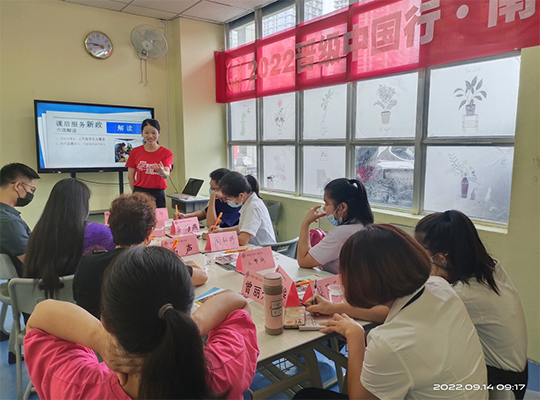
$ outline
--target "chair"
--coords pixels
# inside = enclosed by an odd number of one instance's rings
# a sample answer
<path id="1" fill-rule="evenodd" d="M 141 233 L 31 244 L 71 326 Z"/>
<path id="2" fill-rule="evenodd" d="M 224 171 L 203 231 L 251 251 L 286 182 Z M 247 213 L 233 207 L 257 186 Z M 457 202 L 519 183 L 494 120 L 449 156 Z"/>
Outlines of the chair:
<path id="1" fill-rule="evenodd" d="M 515 400 L 515 396 L 514 393 L 510 390 L 498 390 L 495 386 L 494 390 L 490 390 L 489 393 L 489 400 Z M 498 385 L 493 385 L 496 386 Z"/>
<path id="2" fill-rule="evenodd" d="M 280 202 L 268 200 L 263 200 L 263 201 L 267 207 L 270 215 L 270 218 L 272 222 L 276 236 L 278 232 L 277 229 L 278 222 L 282 206 Z"/>
<path id="3" fill-rule="evenodd" d="M 263 244 L 260 246 L 264 247 L 271 246 L 272 250 L 289 257 L 295 259 L 297 258 L 297 249 L 299 237 L 294 238 L 294 239 L 287 241 L 269 244 Z"/>
<path id="4" fill-rule="evenodd" d="M 11 303 L 9 295 L 8 286 L 8 282 L 0 283 L 0 301 L 2 304 L 0 314 L 0 341 L 7 340 L 9 337 L 10 332 L 5 328 L 5 319 L 7 314 L 7 310 Z M 0 279 L 9 281 L 10 279 L 19 277 L 14 265 L 9 255 L 5 254 L 0 254 Z"/>
<path id="5" fill-rule="evenodd" d="M 40 284 L 40 281 L 36 282 L 32 279 L 15 278 L 10 280 L 9 285 L 9 290 L 13 315 L 13 324 L 10 337 L 10 344 L 13 340 L 15 350 L 17 369 L 17 396 L 19 400 L 27 399 L 33 386 L 30 382 L 23 396 L 22 387 L 22 347 L 24 338 L 26 333 L 21 327 L 21 313 L 31 314 L 38 303 L 46 299 L 45 293 Z M 74 275 L 60 277 L 61 288 L 54 298 L 63 301 L 74 302 L 73 295 L 73 279 Z"/>

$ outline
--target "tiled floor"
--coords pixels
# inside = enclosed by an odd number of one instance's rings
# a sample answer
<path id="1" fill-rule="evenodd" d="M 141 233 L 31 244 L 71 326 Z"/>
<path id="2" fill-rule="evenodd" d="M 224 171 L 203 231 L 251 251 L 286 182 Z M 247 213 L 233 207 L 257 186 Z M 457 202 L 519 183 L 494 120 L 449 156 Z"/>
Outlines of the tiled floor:
<path id="1" fill-rule="evenodd" d="M 13 400 L 17 398 L 16 391 L 16 369 L 15 365 L 9 365 L 7 361 L 8 357 L 7 353 L 8 341 L 0 342 L 0 400 Z M 540 365 L 529 362 L 529 380 L 527 392 L 525 398 L 527 400 L 540 400 Z M 323 356 L 318 353 L 319 364 L 324 381 L 335 375 L 335 371 L 331 362 Z M 265 386 L 269 383 L 262 375 L 258 374 L 254 378 L 251 389 L 256 390 Z M 23 388 L 25 388 L 29 381 L 27 370 L 23 366 Z M 287 394 L 283 393 L 270 397 L 273 399 L 288 399 Z M 38 394 L 33 394 L 30 399 L 39 399 Z M 294 374 L 294 368 L 289 371 Z"/>

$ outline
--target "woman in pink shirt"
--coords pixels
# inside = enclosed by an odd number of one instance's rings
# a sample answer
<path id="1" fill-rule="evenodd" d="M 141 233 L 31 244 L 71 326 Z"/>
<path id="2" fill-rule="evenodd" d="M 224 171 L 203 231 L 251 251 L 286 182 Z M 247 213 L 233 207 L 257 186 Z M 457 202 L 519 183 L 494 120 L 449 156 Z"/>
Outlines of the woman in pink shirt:
<path id="1" fill-rule="evenodd" d="M 244 297 L 232 292 L 223 293 L 209 299 L 192 316 L 190 313 L 194 298 L 194 292 L 187 269 L 173 252 L 163 248 L 137 246 L 124 251 L 111 263 L 103 279 L 101 321 L 74 304 L 50 300 L 38 304 L 28 323 L 24 345 L 26 362 L 30 377 L 41 399 L 161 399 L 184 398 L 193 399 L 240 398 L 248 388 L 255 372 L 258 354 L 256 329 L 248 311 L 249 307 Z M 93 351 L 100 354 L 105 362 L 100 364 Z M 208 334 L 206 347 L 201 339 Z"/>

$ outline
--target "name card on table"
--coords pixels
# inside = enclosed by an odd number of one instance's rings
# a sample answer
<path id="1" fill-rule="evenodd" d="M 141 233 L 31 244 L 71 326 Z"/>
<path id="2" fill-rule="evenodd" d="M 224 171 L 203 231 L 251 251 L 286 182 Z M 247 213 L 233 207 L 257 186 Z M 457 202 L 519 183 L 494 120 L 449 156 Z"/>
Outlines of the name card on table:
<path id="1" fill-rule="evenodd" d="M 236 271 L 242 273 L 248 270 L 257 271 L 274 268 L 275 264 L 273 256 L 271 247 L 263 247 L 265 248 L 254 249 L 241 252 L 238 257 L 236 264 Z"/>
<path id="2" fill-rule="evenodd" d="M 317 281 L 317 287 L 316 294 L 324 298 L 329 301 L 331 301 L 328 286 L 333 285 L 342 285 L 341 277 L 342 276 L 338 274 L 327 278 L 322 279 Z"/>
<path id="3" fill-rule="evenodd" d="M 263 284 L 264 280 L 263 275 L 255 271 L 247 270 L 244 276 L 244 280 L 242 286 L 242 293 L 245 297 L 250 298 L 264 306 L 264 299 Z"/>
<path id="4" fill-rule="evenodd" d="M 232 231 L 230 232 L 226 232 L 210 233 L 208 236 L 207 242 L 205 250 L 210 251 L 218 251 L 225 250 L 234 249 L 239 247 L 238 236 L 236 232 Z"/>
<path id="5" fill-rule="evenodd" d="M 110 212 L 109 211 L 105 211 L 104 214 L 104 224 L 107 226 L 109 226 L 108 221 L 110 216 Z"/>
<path id="6" fill-rule="evenodd" d="M 197 217 L 188 218 L 176 220 L 172 220 L 171 231 L 171 235 L 175 235 L 189 234 L 195 232 L 200 232 L 199 222 Z"/>
<path id="7" fill-rule="evenodd" d="M 175 247 L 173 251 L 180 257 L 193 254 L 198 254 L 199 252 L 198 242 L 197 238 L 195 234 L 191 234 L 172 239 L 161 240 L 161 247 L 167 248 L 171 250 L 174 245 L 174 242 L 177 241 L 177 245 Z"/>
<path id="8" fill-rule="evenodd" d="M 156 211 L 156 217 L 157 221 L 166 221 L 169 219 L 168 212 L 167 208 L 157 208 Z"/>
<path id="9" fill-rule="evenodd" d="M 276 272 L 282 275 L 283 287 L 283 303 L 285 307 L 300 307 L 301 303 L 298 294 L 295 284 L 293 280 L 284 270 L 281 266 L 277 266 Z"/>

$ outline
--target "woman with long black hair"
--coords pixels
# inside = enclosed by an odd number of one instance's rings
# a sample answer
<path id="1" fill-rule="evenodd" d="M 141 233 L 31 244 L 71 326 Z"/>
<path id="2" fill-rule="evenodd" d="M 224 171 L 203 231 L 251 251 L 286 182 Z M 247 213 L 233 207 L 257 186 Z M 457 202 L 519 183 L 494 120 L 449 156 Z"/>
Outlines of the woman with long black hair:
<path id="1" fill-rule="evenodd" d="M 25 340 L 25 359 L 31 379 L 41 399 L 213 399 L 222 398 L 241 399 L 244 391 L 248 389 L 255 372 L 258 354 L 256 329 L 249 313 L 246 299 L 234 292 L 219 294 L 209 299 L 191 316 L 194 293 L 188 270 L 171 250 L 155 246 L 136 246 L 126 250 L 116 257 L 108 268 L 103 279 L 101 321 L 74 304 L 50 300 L 39 303 L 28 322 Z M 92 349 L 100 354 L 106 363 L 99 363 Z M 208 335 L 205 347 L 201 338 Z"/>
<path id="2" fill-rule="evenodd" d="M 110 229 L 105 225 L 87 222 L 89 211 L 90 190 L 86 184 L 74 178 L 69 178 L 57 182 L 53 188 L 40 218 L 30 236 L 23 266 L 23 277 L 41 279 L 48 297 L 59 289 L 59 277 L 74 274 L 83 255 L 94 250 L 113 250 L 115 246 Z"/>
<path id="3" fill-rule="evenodd" d="M 452 286 L 465 305 L 482 343 L 488 371 L 488 381 L 495 390 L 499 387 L 511 387 L 517 400 L 523 398 L 528 380 L 527 361 L 527 335 L 525 318 L 519 295 L 500 263 L 489 255 L 481 240 L 473 223 L 465 214 L 456 210 L 450 210 L 431 214 L 420 220 L 415 229 L 415 236 L 431 256 L 432 274 L 445 278 Z"/>

